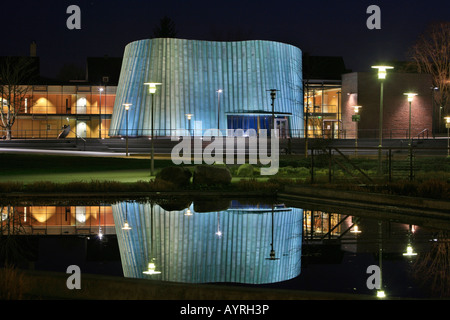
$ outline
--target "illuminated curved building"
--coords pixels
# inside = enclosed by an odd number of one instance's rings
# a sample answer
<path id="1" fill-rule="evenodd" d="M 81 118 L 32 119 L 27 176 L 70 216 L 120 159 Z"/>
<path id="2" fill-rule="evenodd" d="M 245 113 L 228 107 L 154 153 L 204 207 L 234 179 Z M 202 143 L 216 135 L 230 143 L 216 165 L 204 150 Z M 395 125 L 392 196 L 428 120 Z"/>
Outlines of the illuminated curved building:
<path id="1" fill-rule="evenodd" d="M 170 136 L 178 129 L 185 129 L 196 135 L 202 135 L 201 129 L 220 129 L 223 135 L 226 129 L 265 129 L 270 130 L 272 125 L 272 110 L 278 130 L 282 136 L 299 136 L 303 128 L 302 67 L 302 51 L 291 45 L 270 41 L 215 42 L 166 38 L 132 41 L 125 48 L 109 134 L 113 136 L 124 136 L 128 128 L 128 136 L 151 136 L 152 127 L 155 136 Z M 144 83 L 159 83 L 154 94 L 149 93 L 149 86 Z M 270 89 L 277 89 L 273 110 Z M 123 104 L 131 104 L 128 115 Z M 152 122 L 152 109 L 154 117 Z"/>
<path id="2" fill-rule="evenodd" d="M 258 206 L 248 207 L 232 207 L 227 210 L 212 212 L 194 212 L 195 207 L 191 204 L 187 209 L 169 211 L 156 204 L 132 202 L 123 202 L 112 205 L 124 276 L 132 278 L 141 278 L 176 282 L 199 283 L 229 282 L 255 284 L 273 283 L 292 279 L 301 273 L 301 255 L 303 210 L 295 208 L 275 208 L 273 214 L 271 208 Z M 131 226 L 131 230 L 122 230 L 126 221 Z"/>

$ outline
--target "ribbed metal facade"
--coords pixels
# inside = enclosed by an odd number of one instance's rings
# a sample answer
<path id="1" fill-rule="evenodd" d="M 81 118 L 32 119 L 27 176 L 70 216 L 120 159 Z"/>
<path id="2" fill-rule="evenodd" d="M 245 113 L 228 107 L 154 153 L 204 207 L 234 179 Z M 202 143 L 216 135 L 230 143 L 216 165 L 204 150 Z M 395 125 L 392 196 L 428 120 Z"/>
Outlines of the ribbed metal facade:
<path id="1" fill-rule="evenodd" d="M 158 205 L 132 202 L 124 202 L 112 205 L 122 262 L 124 277 L 143 278 L 175 282 L 196 283 L 231 282 L 254 284 L 272 283 L 286 280 L 299 276 L 301 269 L 302 224 L 303 213 L 301 209 L 293 208 L 275 209 L 272 216 L 272 209 L 230 209 L 225 211 L 201 213 L 193 212 L 193 205 L 189 206 L 193 215 L 185 216 L 187 209 L 180 211 L 166 211 Z M 160 274 L 148 275 L 143 273 L 147 268 L 150 261 L 154 262 Z M 125 219 L 131 224 L 132 230 L 121 230 Z M 269 260 L 272 242 L 276 260 Z M 219 230 L 223 233 L 220 237 L 215 233 Z"/>
<path id="2" fill-rule="evenodd" d="M 195 129 L 194 122 L 190 126 L 186 114 L 193 114 L 192 121 L 201 121 L 203 129 L 217 129 L 218 121 L 221 130 L 227 129 L 227 116 L 236 114 L 270 116 L 272 111 L 269 89 L 279 89 L 275 102 L 275 113 L 287 117 L 293 135 L 303 130 L 302 67 L 302 54 L 300 49 L 291 45 L 269 41 L 218 42 L 160 38 L 132 42 L 125 47 L 123 61 L 110 129 L 110 136 L 126 135 L 126 112 L 122 104 L 128 103 L 132 104 L 128 116 L 128 132 L 130 136 L 150 136 L 152 126 L 151 115 L 152 97 L 144 83 L 149 82 L 163 83 L 158 88 L 153 100 L 154 120 L 154 135 L 169 136 L 177 129 Z M 219 97 L 217 89 L 223 90 Z"/>

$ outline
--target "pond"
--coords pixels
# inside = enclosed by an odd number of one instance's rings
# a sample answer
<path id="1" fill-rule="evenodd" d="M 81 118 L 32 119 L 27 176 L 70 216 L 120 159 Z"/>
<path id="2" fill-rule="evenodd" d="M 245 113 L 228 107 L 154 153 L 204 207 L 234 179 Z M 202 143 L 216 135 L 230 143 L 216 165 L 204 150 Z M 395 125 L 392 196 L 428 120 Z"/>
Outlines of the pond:
<path id="1" fill-rule="evenodd" d="M 3 240 L 1 245 L 3 258 L 6 254 L 22 268 L 62 272 L 70 265 L 78 265 L 82 272 L 132 278 L 149 279 L 171 282 L 215 284 L 294 290 L 358 294 L 374 296 L 381 290 L 389 297 L 408 298 L 448 298 L 448 269 L 449 247 L 449 228 L 444 224 L 438 229 L 402 221 L 355 214 L 344 209 L 323 211 L 307 206 L 301 207 L 255 199 L 238 200 L 228 199 L 202 200 L 176 199 L 157 199 L 153 200 L 128 200 L 106 203 L 40 204 L 27 203 L 1 206 Z M 370 285 L 380 280 L 380 290 Z M 381 278 L 375 278 L 374 266 L 379 272 Z"/>

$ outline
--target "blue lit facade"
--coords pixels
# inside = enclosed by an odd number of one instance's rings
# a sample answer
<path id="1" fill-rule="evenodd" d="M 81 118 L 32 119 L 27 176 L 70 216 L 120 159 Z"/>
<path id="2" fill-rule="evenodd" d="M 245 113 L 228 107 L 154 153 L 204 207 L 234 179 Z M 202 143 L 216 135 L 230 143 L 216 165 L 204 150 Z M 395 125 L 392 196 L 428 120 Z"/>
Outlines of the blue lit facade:
<path id="1" fill-rule="evenodd" d="M 131 202 L 120 202 L 112 206 L 123 270 L 125 277 L 189 283 L 201 283 L 230 282 L 256 284 L 273 283 L 291 279 L 301 274 L 301 259 L 303 210 L 296 208 L 275 208 L 272 214 L 271 207 L 255 206 L 232 206 L 227 210 L 212 212 L 196 212 L 194 203 L 182 210 L 167 211 L 157 204 Z M 150 262 L 154 263 L 156 271 L 161 273 L 150 275 L 144 274 Z M 122 230 L 125 220 L 132 226 L 131 230 Z M 273 250 L 275 259 L 271 260 L 271 250 Z M 189 209 L 192 215 L 186 215 Z"/>
<path id="2" fill-rule="evenodd" d="M 117 91 L 110 129 L 110 136 L 124 136 L 128 127 L 128 136 L 151 136 L 152 125 L 156 136 L 170 136 L 178 129 L 190 130 L 191 134 L 202 135 L 202 130 L 219 128 L 224 135 L 224 129 L 270 129 L 272 122 L 272 104 L 269 89 L 278 89 L 274 105 L 276 124 L 282 135 L 296 137 L 301 136 L 303 129 L 302 54 L 301 50 L 291 45 L 269 41 L 216 42 L 178 39 L 159 38 L 132 42 L 126 46 Z M 153 95 L 149 93 L 148 88 L 144 83 L 149 82 L 161 83 Z M 128 112 L 128 126 L 124 103 L 133 104 Z M 187 114 L 193 114 L 189 121 Z M 152 122 L 152 104 L 154 117 Z M 201 120 L 201 128 L 197 125 Z"/>

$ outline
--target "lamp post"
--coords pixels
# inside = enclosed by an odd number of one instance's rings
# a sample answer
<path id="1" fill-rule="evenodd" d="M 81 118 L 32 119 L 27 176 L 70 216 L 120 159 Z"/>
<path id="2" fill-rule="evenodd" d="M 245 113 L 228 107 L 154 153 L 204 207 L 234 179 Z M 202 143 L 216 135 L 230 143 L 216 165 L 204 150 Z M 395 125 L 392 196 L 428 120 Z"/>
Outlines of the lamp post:
<path id="1" fill-rule="evenodd" d="M 409 126 L 408 135 L 409 145 L 411 148 L 412 143 L 411 138 L 411 106 L 413 98 L 418 94 L 416 93 L 403 93 L 408 97 L 409 107 Z"/>
<path id="2" fill-rule="evenodd" d="M 220 94 L 224 91 L 221 89 L 219 89 L 216 91 L 218 95 L 218 101 L 217 116 L 217 120 L 218 134 L 219 136 L 220 128 Z"/>
<path id="3" fill-rule="evenodd" d="M 356 122 L 355 123 L 356 128 L 355 131 L 356 131 L 355 136 L 355 155 L 357 154 L 358 140 L 358 122 L 360 121 L 360 117 L 359 110 L 361 107 L 362 106 L 354 106 L 354 110 L 355 114 L 352 117 L 352 121 Z"/>
<path id="4" fill-rule="evenodd" d="M 126 103 L 127 104 L 123 104 L 125 108 L 126 112 L 126 156 L 128 156 L 128 113 L 129 109 L 132 104 Z"/>
<path id="5" fill-rule="evenodd" d="M 100 88 L 98 89 L 100 97 L 99 106 L 99 136 L 100 140 L 102 137 L 102 133 L 101 135 L 102 129 L 101 130 L 102 120 L 101 110 L 102 102 L 102 96 L 103 88 Z"/>
<path id="6" fill-rule="evenodd" d="M 270 89 L 266 91 L 270 91 L 271 100 L 272 114 L 272 120 L 271 129 L 274 130 L 276 129 L 275 124 L 275 119 L 274 106 L 274 102 L 276 98 L 276 92 L 281 90 L 274 89 Z"/>
<path id="7" fill-rule="evenodd" d="M 444 118 L 446 120 L 447 136 L 447 157 L 450 157 L 450 116 L 448 116 Z"/>
<path id="8" fill-rule="evenodd" d="M 152 98 L 151 99 L 151 176 L 155 175 L 154 174 L 154 95 L 156 91 L 156 87 L 157 85 L 161 85 L 161 83 L 154 83 L 148 82 L 150 83 L 144 83 L 144 85 L 148 85 L 149 87 L 149 94 L 150 92 Z"/>
<path id="9" fill-rule="evenodd" d="M 380 65 L 378 66 L 371 66 L 373 67 L 371 68 L 378 69 L 378 79 L 380 79 L 380 105 L 379 126 L 379 130 L 378 163 L 378 174 L 381 174 L 382 170 L 381 159 L 382 161 L 382 132 L 383 124 L 382 126 L 383 120 L 383 87 L 384 81 L 386 78 L 387 72 L 386 70 L 395 68 L 391 66 L 386 66 Z"/>

